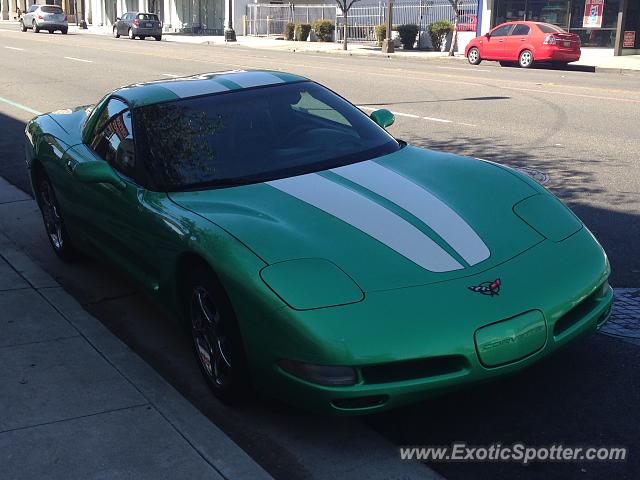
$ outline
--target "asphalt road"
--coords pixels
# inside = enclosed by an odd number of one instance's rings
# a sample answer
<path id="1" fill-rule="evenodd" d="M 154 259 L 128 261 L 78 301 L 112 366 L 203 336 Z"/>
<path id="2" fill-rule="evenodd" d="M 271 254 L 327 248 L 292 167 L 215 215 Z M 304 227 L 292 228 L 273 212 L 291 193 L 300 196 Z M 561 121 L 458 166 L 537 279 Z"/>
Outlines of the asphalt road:
<path id="1" fill-rule="evenodd" d="M 629 76 L 540 69 L 526 71 L 485 64 L 475 68 L 458 61 L 417 61 L 249 50 L 236 46 L 209 46 L 135 41 L 88 35 L 22 34 L 11 28 L 0 28 L 0 175 L 28 192 L 22 157 L 22 128 L 31 115 L 24 107 L 42 112 L 95 102 L 110 89 L 126 84 L 172 76 L 239 68 L 265 68 L 285 70 L 317 80 L 364 108 L 388 107 L 398 115 L 391 133 L 414 144 L 542 170 L 551 177 L 548 186 L 577 212 L 607 249 L 613 268 L 612 285 L 619 287 L 640 286 L 640 257 L 637 245 L 640 238 L 640 75 Z M 403 409 L 362 419 L 322 419 L 261 398 L 233 411 L 215 401 L 204 386 L 187 346 L 177 329 L 139 291 L 107 266 L 89 260 L 78 265 L 61 265 L 49 251 L 34 206 L 16 204 L 0 213 L 0 226 L 69 290 L 85 307 L 142 356 L 277 478 L 328 478 L 368 461 L 381 478 L 411 476 L 410 467 L 394 467 L 392 442 L 397 445 L 437 445 L 460 441 L 475 444 L 524 442 L 533 445 L 626 445 L 633 453 L 627 463 L 540 463 L 525 467 L 515 464 L 431 464 L 434 469 L 449 478 L 600 478 L 607 475 L 617 478 L 637 478 L 640 474 L 639 444 L 640 404 L 639 347 L 599 335 L 588 337 L 518 376 Z"/>

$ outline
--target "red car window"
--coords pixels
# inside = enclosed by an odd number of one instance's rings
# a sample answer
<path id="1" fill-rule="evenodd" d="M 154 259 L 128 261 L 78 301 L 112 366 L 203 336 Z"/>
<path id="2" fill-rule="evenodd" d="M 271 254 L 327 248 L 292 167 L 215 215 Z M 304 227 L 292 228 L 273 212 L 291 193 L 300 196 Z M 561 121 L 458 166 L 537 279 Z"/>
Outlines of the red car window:
<path id="1" fill-rule="evenodd" d="M 513 36 L 518 35 L 522 36 L 523 35 L 528 35 L 530 32 L 530 28 L 528 25 L 524 24 L 517 24 L 511 34 Z"/>
<path id="2" fill-rule="evenodd" d="M 507 25 L 503 25 L 498 27 L 491 32 L 491 36 L 507 36 L 513 27 L 513 24 L 509 24 Z"/>

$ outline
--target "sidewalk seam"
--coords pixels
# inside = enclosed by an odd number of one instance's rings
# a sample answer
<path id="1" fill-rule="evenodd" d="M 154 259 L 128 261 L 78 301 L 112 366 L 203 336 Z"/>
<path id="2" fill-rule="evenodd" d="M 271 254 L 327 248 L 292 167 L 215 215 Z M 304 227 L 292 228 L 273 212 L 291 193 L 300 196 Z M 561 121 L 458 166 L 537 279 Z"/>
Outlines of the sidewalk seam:
<path id="1" fill-rule="evenodd" d="M 88 418 L 113 412 L 123 411 L 125 410 L 147 406 L 153 408 L 153 406 L 149 403 L 144 403 L 142 404 L 136 404 L 124 407 L 102 411 L 80 416 L 61 419 L 43 423 L 14 428 L 6 430 L 0 430 L 0 435 L 7 433 L 29 429 L 43 426 L 52 425 L 65 422 L 72 421 L 77 419 L 81 419 Z M 154 410 L 158 410 L 154 408 Z"/>
<path id="2" fill-rule="evenodd" d="M 78 338 L 80 335 L 72 335 L 66 336 L 59 337 L 43 340 L 16 344 L 0 346 L 0 350 L 9 349 L 15 347 L 21 347 L 31 345 L 41 344 L 59 341 L 74 338 Z"/>

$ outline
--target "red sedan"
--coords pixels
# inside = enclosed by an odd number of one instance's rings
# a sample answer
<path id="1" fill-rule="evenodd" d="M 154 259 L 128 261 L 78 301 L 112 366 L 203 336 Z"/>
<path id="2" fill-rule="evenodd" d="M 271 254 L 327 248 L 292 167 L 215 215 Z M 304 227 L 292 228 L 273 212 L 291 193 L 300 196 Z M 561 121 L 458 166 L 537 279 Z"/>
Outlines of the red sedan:
<path id="1" fill-rule="evenodd" d="M 533 62 L 551 62 L 560 65 L 579 60 L 581 53 L 579 36 L 565 31 L 559 27 L 546 23 L 521 21 L 523 22 L 509 22 L 501 24 L 485 35 L 477 37 L 470 41 L 466 48 L 465 54 L 470 64 L 477 65 L 483 60 L 498 60 L 502 66 L 516 61 L 520 67 L 527 68 L 531 66 Z"/>

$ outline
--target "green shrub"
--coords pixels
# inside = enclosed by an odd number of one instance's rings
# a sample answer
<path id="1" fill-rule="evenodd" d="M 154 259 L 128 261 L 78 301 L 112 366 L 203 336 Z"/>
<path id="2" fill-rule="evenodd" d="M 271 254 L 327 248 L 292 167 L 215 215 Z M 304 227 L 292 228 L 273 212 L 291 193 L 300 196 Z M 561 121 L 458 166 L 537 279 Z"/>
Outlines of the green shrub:
<path id="1" fill-rule="evenodd" d="M 429 33 L 434 50 L 439 51 L 441 48 L 443 37 L 451 30 L 452 26 L 451 22 L 445 20 L 441 20 L 431 24 L 429 27 Z"/>
<path id="2" fill-rule="evenodd" d="M 386 38 L 386 25 L 384 24 L 380 24 L 375 27 L 375 33 L 378 44 L 378 45 L 382 45 L 382 43 Z"/>
<path id="3" fill-rule="evenodd" d="M 293 40 L 294 38 L 295 24 L 291 22 L 289 22 L 285 24 L 283 35 L 284 35 L 285 40 Z"/>
<path id="4" fill-rule="evenodd" d="M 419 29 L 418 25 L 414 24 L 405 24 L 397 27 L 401 42 L 403 46 L 403 49 L 413 49 L 418 33 Z"/>
<path id="5" fill-rule="evenodd" d="M 299 23 L 295 25 L 295 40 L 300 41 L 306 41 L 308 37 L 311 30 L 311 25 L 306 23 Z"/>
<path id="6" fill-rule="evenodd" d="M 335 23 L 330 20 L 324 20 L 318 19 L 312 22 L 312 29 L 320 41 L 325 42 L 331 42 L 333 38 L 333 33 L 335 29 Z"/>

